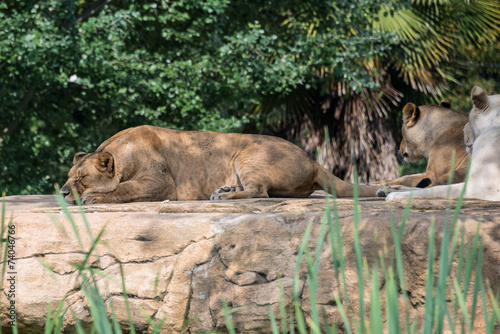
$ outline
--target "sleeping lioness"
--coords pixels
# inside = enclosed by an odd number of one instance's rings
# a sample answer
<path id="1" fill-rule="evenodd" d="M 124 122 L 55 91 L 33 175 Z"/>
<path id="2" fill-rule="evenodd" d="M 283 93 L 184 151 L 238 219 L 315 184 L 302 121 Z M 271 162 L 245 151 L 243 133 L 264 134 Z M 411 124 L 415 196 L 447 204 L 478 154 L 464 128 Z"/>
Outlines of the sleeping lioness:
<path id="1" fill-rule="evenodd" d="M 443 102 L 440 106 L 432 105 L 417 106 L 409 102 L 403 109 L 402 139 L 399 152 L 406 161 L 412 162 L 417 161 L 424 157 L 428 157 L 428 163 L 425 172 L 417 174 L 403 176 L 392 180 L 375 182 L 380 185 L 415 187 L 423 188 L 448 183 L 448 179 L 451 169 L 452 157 L 455 153 L 453 183 L 463 182 L 467 168 L 467 154 L 463 134 L 463 129 L 468 120 L 468 115 L 451 109 L 449 102 Z"/>
<path id="2" fill-rule="evenodd" d="M 307 156 L 303 150 L 287 141 L 276 137 L 258 135 L 174 130 L 150 126 L 141 126 L 121 131 L 100 145 L 94 153 L 77 153 L 73 160 L 74 166 L 70 169 L 67 181 L 61 191 L 69 203 L 75 203 L 74 190 L 78 193 L 83 203 L 111 203 L 141 201 L 184 200 L 202 200 L 207 199 L 218 200 L 275 197 L 307 197 L 316 190 L 323 189 L 340 197 L 351 197 L 353 193 L 353 185 L 334 176 Z M 376 196 L 378 186 L 359 186 L 359 196 Z"/>

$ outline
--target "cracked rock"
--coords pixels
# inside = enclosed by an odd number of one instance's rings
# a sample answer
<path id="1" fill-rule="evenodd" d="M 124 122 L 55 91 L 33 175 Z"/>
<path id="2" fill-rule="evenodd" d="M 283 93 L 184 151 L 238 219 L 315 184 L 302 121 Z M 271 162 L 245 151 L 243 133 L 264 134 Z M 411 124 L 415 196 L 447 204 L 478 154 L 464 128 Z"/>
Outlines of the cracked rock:
<path id="1" fill-rule="evenodd" d="M 165 319 L 162 329 L 163 333 L 227 332 L 221 299 L 231 308 L 239 308 L 231 316 L 238 333 L 272 333 L 269 306 L 280 323 L 280 299 L 284 300 L 289 315 L 292 309 L 292 288 L 298 250 L 308 224 L 313 223 L 308 245 L 310 254 L 314 256 L 326 201 L 323 192 L 306 199 L 255 199 L 220 202 L 201 201 L 157 203 L 102 204 L 85 207 L 87 220 L 94 238 L 105 228 L 100 242 L 86 263 L 101 274 L 96 276 L 96 281 L 110 313 L 113 309 L 124 331 L 129 329 L 128 313 L 122 291 L 123 283 L 127 291 L 131 317 L 137 332 L 146 333 L 152 329 L 144 314 L 159 322 Z M 62 300 L 69 309 L 64 318 L 64 332 L 74 331 L 73 312 L 85 328 L 90 328 L 89 304 L 80 288 L 81 280 L 76 269 L 85 259 L 92 243 L 77 207 L 69 207 L 81 237 L 82 249 L 68 221 L 52 196 L 7 196 L 7 215 L 12 215 L 16 231 L 16 308 L 20 333 L 42 333 L 50 302 L 53 310 Z M 423 322 L 422 304 L 425 300 L 425 283 L 427 268 L 428 236 L 432 220 L 435 226 L 436 249 L 439 249 L 445 219 L 444 200 L 420 202 L 416 200 L 410 212 L 401 242 L 406 288 L 418 330 Z M 350 305 L 355 314 L 358 310 L 358 277 L 355 264 L 353 201 L 349 199 L 337 199 L 337 206 L 348 285 L 346 290 L 339 288 L 333 264 L 332 250 L 327 232 L 319 259 L 318 287 L 316 297 L 321 317 L 341 329 L 342 322 L 335 296 Z M 457 223 L 465 232 L 464 242 L 470 243 L 478 225 L 484 246 L 483 275 L 495 292 L 500 286 L 500 203 L 466 200 Z M 362 199 L 360 203 L 362 215 L 358 230 L 364 258 L 369 267 L 382 256 L 388 264 L 393 260 L 394 244 L 391 229 L 391 215 L 400 223 L 406 202 L 386 202 L 380 199 Z M 300 308 L 307 317 L 311 314 L 310 297 L 307 267 L 304 261 L 298 268 Z M 379 272 L 380 286 L 371 286 L 371 281 L 365 276 L 365 306 L 369 304 L 371 288 L 385 292 L 383 272 Z M 5 289 L 1 296 L 1 324 L 7 332 L 7 298 Z M 476 315 L 474 333 L 482 333 L 484 329 L 483 314 Z M 453 263 L 451 275 L 457 275 L 457 264 Z M 439 271 L 439 260 L 437 256 L 434 272 Z"/>

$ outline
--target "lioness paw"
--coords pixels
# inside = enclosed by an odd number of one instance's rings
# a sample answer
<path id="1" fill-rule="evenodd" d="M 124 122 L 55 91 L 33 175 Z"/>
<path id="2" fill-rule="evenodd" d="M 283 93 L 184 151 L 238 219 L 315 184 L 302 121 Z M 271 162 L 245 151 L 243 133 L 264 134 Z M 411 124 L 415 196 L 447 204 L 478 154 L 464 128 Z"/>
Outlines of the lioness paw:
<path id="1" fill-rule="evenodd" d="M 100 194 L 96 193 L 84 193 L 81 198 L 81 202 L 85 205 L 85 204 L 90 205 L 88 204 L 104 203 L 104 196 Z"/>
<path id="2" fill-rule="evenodd" d="M 415 188 L 403 186 L 404 185 L 395 185 L 391 186 L 388 186 L 377 190 L 376 195 L 379 197 L 387 197 L 388 200 L 390 194 L 397 192 L 401 192 L 404 191 L 404 192 L 415 189 Z"/>
<path id="3" fill-rule="evenodd" d="M 216 200 L 229 199 L 225 197 L 227 196 L 221 196 L 221 195 L 226 193 L 233 192 L 237 191 L 237 187 L 233 186 L 226 185 L 218 188 L 211 194 L 210 199 L 211 200 Z"/>
<path id="4" fill-rule="evenodd" d="M 404 191 L 406 192 L 392 192 L 387 195 L 386 200 L 389 201 L 393 200 L 406 198 L 410 197 L 410 192 Z"/>

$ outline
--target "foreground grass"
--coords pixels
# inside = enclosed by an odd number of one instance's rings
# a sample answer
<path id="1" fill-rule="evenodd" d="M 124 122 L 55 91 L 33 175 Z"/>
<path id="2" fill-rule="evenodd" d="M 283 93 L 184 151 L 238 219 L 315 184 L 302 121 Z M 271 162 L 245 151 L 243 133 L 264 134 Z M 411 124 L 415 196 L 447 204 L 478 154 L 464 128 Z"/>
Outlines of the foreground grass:
<path id="1" fill-rule="evenodd" d="M 424 316 L 423 323 L 417 323 L 417 319 L 412 316 L 412 308 L 407 293 L 401 248 L 401 241 L 410 209 L 409 200 L 400 223 L 391 218 L 391 229 L 394 242 L 394 254 L 379 254 L 379 260 L 368 265 L 363 254 L 359 233 L 361 213 L 357 195 L 354 195 L 354 252 L 358 278 L 358 295 L 349 295 L 346 277 L 346 262 L 337 207 L 335 201 L 332 208 L 328 200 L 316 240 L 310 240 L 314 224 L 308 224 L 298 250 L 291 291 L 291 301 L 286 301 L 284 288 L 280 284 L 280 303 L 278 316 L 269 305 L 270 326 L 269 331 L 275 333 L 336 333 L 340 331 L 348 333 L 442 333 L 446 327 L 453 333 L 473 333 L 475 324 L 479 321 L 478 314 L 482 313 L 485 333 L 497 333 L 500 320 L 499 300 L 482 277 L 483 246 L 478 227 L 472 241 L 467 243 L 465 239 L 465 231 L 457 225 L 458 216 L 462 203 L 461 197 L 454 207 L 447 208 L 440 248 L 436 247 L 434 222 L 429 230 L 428 251 L 428 269 L 425 289 Z M 112 299 L 108 299 L 98 287 L 97 280 L 107 276 L 102 271 L 90 265 L 89 260 L 102 240 L 105 227 L 93 236 L 80 202 L 80 211 L 91 245 L 85 250 L 80 232 L 62 197 L 58 195 L 58 201 L 65 216 L 69 221 L 76 239 L 85 258 L 82 263 L 72 263 L 78 274 L 80 287 L 87 301 L 92 324 L 82 324 L 62 300 L 58 305 L 51 305 L 48 310 L 44 329 L 45 333 L 61 333 L 64 320 L 69 311 L 75 322 L 75 331 L 80 334 L 87 333 L 122 333 L 122 327 L 113 309 Z M 341 325 L 330 323 L 316 302 L 321 251 L 329 246 L 335 277 L 331 278 L 337 285 L 342 296 L 334 296 L 342 321 Z M 307 285 L 309 290 L 310 314 L 304 314 L 301 304 L 299 270 L 304 263 L 307 269 Z M 230 333 L 237 333 L 232 317 L 237 315 L 238 309 L 229 309 L 223 299 L 224 311 L 221 315 L 226 318 L 226 330 Z M 128 316 L 127 332 L 135 333 L 122 268 L 121 272 L 122 290 Z M 8 241 L 0 239 L 2 266 L 2 288 L 5 281 Z M 151 326 L 151 333 L 160 333 L 165 319 L 157 321 L 144 315 Z M 3 237 L 12 219 L 8 220 L 5 214 L 5 203 L 2 207 L 1 233 Z M 384 296 L 380 291 L 379 274 L 384 280 Z M 455 275 L 450 275 L 454 260 L 457 266 Z M 438 271 L 434 272 L 435 258 L 439 258 Z M 365 291 L 369 291 L 369 303 L 365 304 Z M 404 307 L 397 301 L 402 297 Z M 13 326 L 12 331 L 17 334 L 17 328 Z M 316 247 L 309 247 L 312 241 Z"/>
<path id="2" fill-rule="evenodd" d="M 498 333 L 500 324 L 499 295 L 494 293 L 482 275 L 483 247 L 478 225 L 472 241 L 465 240 L 465 229 L 457 224 L 463 198 L 463 194 L 454 207 L 449 206 L 447 210 L 439 250 L 436 246 L 434 220 L 429 231 L 425 302 L 420 307 L 424 308 L 424 317 L 423 322 L 418 323 L 407 293 L 401 247 L 401 242 L 410 210 L 410 199 L 404 211 L 402 221 L 398 224 L 391 218 L 391 228 L 394 245 L 394 254 L 379 254 L 379 260 L 368 265 L 362 251 L 359 233 L 361 213 L 357 196 L 354 197 L 354 250 L 358 279 L 358 295 L 352 296 L 347 292 L 346 265 L 338 211 L 334 201 L 332 209 L 328 204 L 320 227 L 315 249 L 308 249 L 307 245 L 311 234 L 313 223 L 309 224 L 303 237 L 298 253 L 294 276 L 292 297 L 294 308 L 292 314 L 281 313 L 281 328 L 273 326 L 272 333 L 335 333 L 340 330 L 346 333 L 442 333 L 445 329 L 452 333 L 474 333 L 475 325 L 479 323 L 478 314 L 482 313 L 485 333 Z M 323 242 L 328 242 L 332 255 L 331 259 L 335 273 L 335 281 L 344 298 L 335 295 L 336 304 L 343 321 L 338 329 L 335 324 L 329 324 L 327 319 L 321 317 L 321 308 L 317 304 L 315 298 L 318 287 L 319 260 Z M 298 271 L 302 261 L 306 263 L 311 312 L 306 318 L 300 308 Z M 380 295 L 379 273 L 383 273 L 385 296 Z M 364 292 L 371 289 L 369 303 L 365 305 Z M 286 309 L 283 298 L 280 302 L 281 310 Z M 404 309 L 397 300 L 402 297 Z M 455 262 L 454 275 L 450 275 Z M 435 264 L 435 259 L 439 259 L 439 263 Z M 387 258 L 393 259 L 388 264 Z M 275 318 L 271 312 L 271 319 Z M 437 266 L 437 275 L 434 270 Z"/>

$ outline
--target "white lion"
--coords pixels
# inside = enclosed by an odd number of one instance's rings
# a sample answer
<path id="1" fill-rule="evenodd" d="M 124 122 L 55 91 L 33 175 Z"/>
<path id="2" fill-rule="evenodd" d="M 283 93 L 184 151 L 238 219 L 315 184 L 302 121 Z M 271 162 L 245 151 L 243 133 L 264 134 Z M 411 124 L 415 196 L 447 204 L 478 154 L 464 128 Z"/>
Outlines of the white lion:
<path id="1" fill-rule="evenodd" d="M 496 95 L 488 96 L 482 88 L 477 86 L 472 89 L 471 95 L 473 107 L 469 115 L 469 121 L 464 128 L 464 139 L 469 150 L 472 151 L 469 177 L 466 187 L 464 198 L 471 198 L 492 201 L 500 201 L 500 94 Z M 388 194 L 387 200 L 390 200 L 410 197 L 410 193 L 415 198 L 444 197 L 459 197 L 465 184 L 463 183 L 448 185 L 442 185 L 419 190 L 399 192 L 392 192 Z"/>

